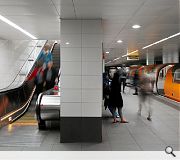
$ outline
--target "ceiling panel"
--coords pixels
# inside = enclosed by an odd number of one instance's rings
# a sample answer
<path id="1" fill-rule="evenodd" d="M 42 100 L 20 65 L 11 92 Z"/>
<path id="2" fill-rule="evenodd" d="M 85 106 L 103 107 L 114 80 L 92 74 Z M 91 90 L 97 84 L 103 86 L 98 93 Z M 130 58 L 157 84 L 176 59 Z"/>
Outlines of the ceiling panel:
<path id="1" fill-rule="evenodd" d="M 139 49 L 146 45 L 166 37 L 179 31 L 179 0 L 0 0 L 0 13 L 19 25 L 23 28 L 41 39 L 59 39 L 60 35 L 60 26 L 59 13 L 61 18 L 68 19 L 84 18 L 82 19 L 95 19 L 99 18 L 102 19 L 104 43 L 104 50 L 111 50 L 112 54 L 108 55 L 107 60 L 115 58 L 125 52 L 126 52 L 127 48 L 130 50 Z M 0 25 L 0 36 L 2 39 L 7 38 L 28 38 L 18 31 L 1 22 Z M 132 25 L 139 24 L 143 27 L 137 30 L 132 29 Z M 167 42 L 172 43 L 179 43 L 179 38 Z M 120 44 L 116 43 L 117 39 L 122 39 L 124 43 Z M 162 44 L 152 48 L 157 49 L 162 48 Z"/>
<path id="2" fill-rule="evenodd" d="M 109 5 L 110 6 L 127 5 L 136 5 L 140 3 L 147 1 L 145 0 L 132 0 L 134 1 L 130 0 L 74 0 L 77 5 L 95 5 L 93 6 L 98 5 L 105 6 Z"/>
<path id="3" fill-rule="evenodd" d="M 148 0 L 145 4 L 145 6 L 151 7 L 158 6 L 162 6 L 160 5 L 166 6 L 164 5 L 171 6 L 178 6 L 179 4 L 178 0 Z"/>
<path id="4" fill-rule="evenodd" d="M 20 0 L 16 1 L 12 0 L 0 0 L 0 14 L 4 16 L 21 27 L 35 36 L 40 39 L 47 39 L 46 36 L 51 39 L 60 39 L 60 21 L 57 9 L 60 8 L 60 5 L 56 4 L 56 9 L 55 7 L 51 0 Z M 29 39 L 29 37 L 22 35 L 24 34 L 12 28 L 8 25 L 3 22 L 1 22 L 0 29 L 0 36 L 7 39 Z M 16 36 L 16 33 L 20 34 L 18 35 L 20 36 Z M 59 1 L 52 1 L 56 3 Z"/>
<path id="5" fill-rule="evenodd" d="M 14 15 L 12 16 L 21 15 L 42 15 L 43 17 L 46 16 L 52 16 L 56 15 L 55 9 L 54 11 L 51 5 L 53 4 L 48 4 L 50 5 L 31 5 L 15 6 L 14 5 L 8 6 L 3 6 L 5 5 L 1 6 L 0 4 L 0 14 L 5 16 Z"/>
<path id="6" fill-rule="evenodd" d="M 51 3 L 50 0 L 0 0 L 0 4 L 1 6 L 4 5 L 14 6 L 27 5 L 39 5 L 39 6 L 43 4 L 47 4 Z"/>

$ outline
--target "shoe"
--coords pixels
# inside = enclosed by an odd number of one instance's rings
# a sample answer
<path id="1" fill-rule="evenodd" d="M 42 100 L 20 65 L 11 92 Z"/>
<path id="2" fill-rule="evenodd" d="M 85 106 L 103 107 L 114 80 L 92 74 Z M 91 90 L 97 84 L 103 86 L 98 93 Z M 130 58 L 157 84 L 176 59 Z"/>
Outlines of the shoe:
<path id="1" fill-rule="evenodd" d="M 151 117 L 147 117 L 148 122 L 149 121 L 152 121 L 152 118 Z"/>
<path id="2" fill-rule="evenodd" d="M 133 93 L 133 95 L 138 95 L 138 93 Z"/>
<path id="3" fill-rule="evenodd" d="M 120 123 L 130 123 L 127 121 L 120 121 Z"/>
<path id="4" fill-rule="evenodd" d="M 116 114 L 116 118 L 119 118 L 121 116 L 117 115 Z"/>
<path id="5" fill-rule="evenodd" d="M 115 121 L 112 122 L 114 123 L 118 123 L 120 121 L 117 120 Z"/>

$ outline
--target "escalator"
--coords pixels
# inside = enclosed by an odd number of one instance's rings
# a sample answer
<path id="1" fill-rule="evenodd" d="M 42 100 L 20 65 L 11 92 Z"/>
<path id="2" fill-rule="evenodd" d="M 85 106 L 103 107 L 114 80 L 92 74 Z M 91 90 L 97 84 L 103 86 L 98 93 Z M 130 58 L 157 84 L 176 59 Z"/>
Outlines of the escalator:
<path id="1" fill-rule="evenodd" d="M 35 91 L 35 87 L 32 81 L 25 81 L 20 87 L 13 89 L 1 92 L 0 95 L 0 127 L 1 127 L 10 123 L 11 123 L 20 117 L 27 109 L 29 105 L 30 104 Z"/>
<path id="2" fill-rule="evenodd" d="M 53 60 L 53 64 L 54 66 L 57 70 L 58 71 L 60 67 L 60 44 L 56 43 L 54 46 L 53 51 L 52 49 Z"/>
<path id="3" fill-rule="evenodd" d="M 13 89 L 1 92 L 0 95 L 0 127 L 1 127 L 10 123 L 14 122 L 13 124 L 21 124 L 27 125 L 25 124 L 37 125 L 37 122 L 35 116 L 35 103 L 37 98 L 35 94 L 34 96 L 35 90 L 34 82 L 31 80 L 27 80 L 29 81 L 25 81 L 20 87 Z M 54 44 L 52 48 L 52 53 L 55 67 L 59 67 L 60 66 L 60 62 L 58 61 L 60 58 L 58 54 L 58 53 L 60 50 L 60 45 L 58 44 Z M 56 69 L 59 70 L 59 68 Z"/>

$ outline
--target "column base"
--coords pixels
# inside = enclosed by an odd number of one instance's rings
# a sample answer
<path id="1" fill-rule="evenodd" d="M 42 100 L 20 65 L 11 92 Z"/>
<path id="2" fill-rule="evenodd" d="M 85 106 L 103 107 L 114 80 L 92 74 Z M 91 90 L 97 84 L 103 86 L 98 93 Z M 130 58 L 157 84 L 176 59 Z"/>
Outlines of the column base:
<path id="1" fill-rule="evenodd" d="M 63 143 L 82 142 L 102 142 L 102 117 L 61 117 L 60 120 L 60 142 Z"/>

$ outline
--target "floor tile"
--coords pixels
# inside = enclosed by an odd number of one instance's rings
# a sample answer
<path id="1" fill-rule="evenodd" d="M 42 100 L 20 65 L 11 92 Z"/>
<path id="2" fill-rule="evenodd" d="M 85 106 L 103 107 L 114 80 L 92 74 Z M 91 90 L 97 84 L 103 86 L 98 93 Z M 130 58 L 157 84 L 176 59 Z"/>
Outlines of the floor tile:
<path id="1" fill-rule="evenodd" d="M 23 147 L 0 147 L 0 151 L 22 151 L 23 149 Z"/>
<path id="2" fill-rule="evenodd" d="M 141 148 L 137 145 L 136 144 L 124 145 L 120 143 L 119 144 L 117 143 L 112 145 L 111 146 L 112 150 L 115 151 L 141 151 Z"/>
<path id="3" fill-rule="evenodd" d="M 24 146 L 23 151 L 51 151 L 52 149 L 52 145 L 45 145 L 47 146 L 33 147 L 25 147 Z"/>
<path id="4" fill-rule="evenodd" d="M 141 147 L 143 150 L 144 151 L 164 151 L 166 147 L 166 145 L 160 144 L 142 144 Z"/>
<path id="5" fill-rule="evenodd" d="M 111 145 L 107 142 L 104 142 L 100 143 L 90 143 L 86 144 L 88 143 L 83 143 L 82 146 L 82 150 L 85 151 L 111 151 L 112 150 Z"/>
<path id="6" fill-rule="evenodd" d="M 81 151 L 82 150 L 81 147 L 82 149 L 81 144 L 77 143 L 79 144 L 73 143 L 62 143 L 60 144 L 54 144 L 52 147 L 52 151 Z"/>

